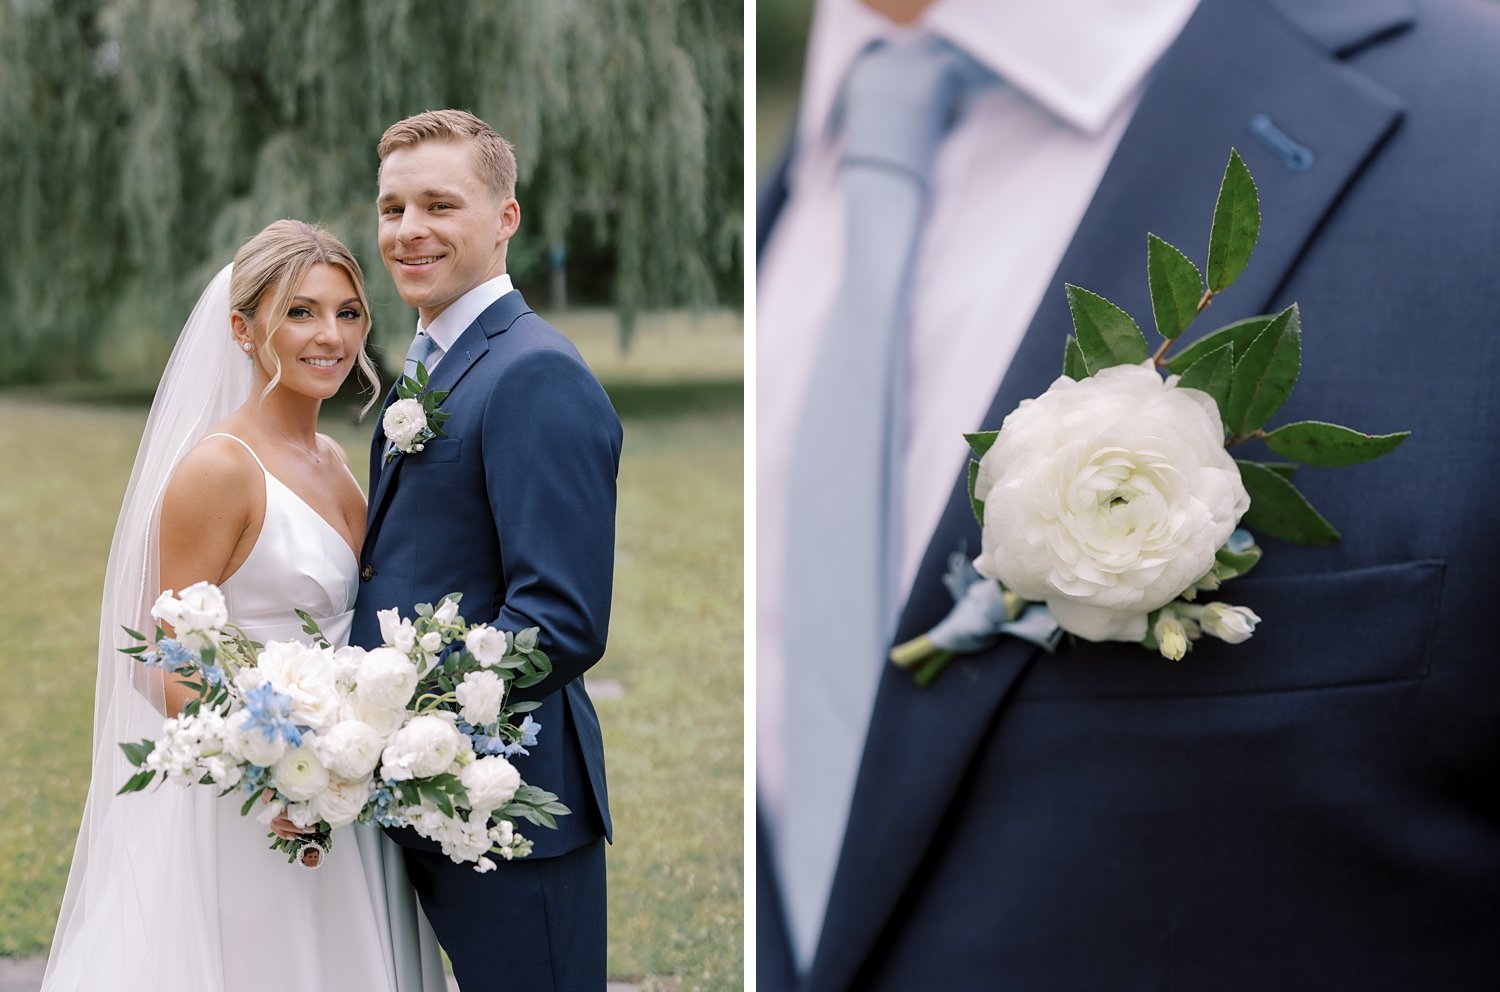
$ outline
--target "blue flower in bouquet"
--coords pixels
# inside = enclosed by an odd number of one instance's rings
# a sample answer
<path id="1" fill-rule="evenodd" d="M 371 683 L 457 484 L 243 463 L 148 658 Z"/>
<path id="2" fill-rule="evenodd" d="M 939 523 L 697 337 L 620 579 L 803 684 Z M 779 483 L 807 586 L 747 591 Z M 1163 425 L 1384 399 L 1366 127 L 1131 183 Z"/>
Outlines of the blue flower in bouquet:
<path id="1" fill-rule="evenodd" d="M 529 755 L 528 747 L 537 745 L 537 735 L 542 727 L 527 714 L 517 729 L 522 735 L 520 740 L 507 744 L 501 752 L 507 758 L 518 754 Z"/>
<path id="2" fill-rule="evenodd" d="M 215 665 L 203 665 L 200 670 L 205 681 L 212 687 L 216 688 L 222 685 L 225 675 L 223 668 Z"/>
<path id="3" fill-rule="evenodd" d="M 175 672 L 189 666 L 198 664 L 200 659 L 197 653 L 174 638 L 162 638 L 157 645 L 157 651 L 147 653 L 141 660 L 149 666 L 161 668 L 168 672 Z"/>
<path id="4" fill-rule="evenodd" d="M 296 746 L 301 744 L 301 731 L 290 718 L 294 702 L 290 697 L 276 691 L 272 684 L 268 682 L 245 694 L 244 700 L 246 709 L 250 714 L 245 729 L 259 729 L 270 739 L 274 739 L 279 735 L 286 743 Z"/>

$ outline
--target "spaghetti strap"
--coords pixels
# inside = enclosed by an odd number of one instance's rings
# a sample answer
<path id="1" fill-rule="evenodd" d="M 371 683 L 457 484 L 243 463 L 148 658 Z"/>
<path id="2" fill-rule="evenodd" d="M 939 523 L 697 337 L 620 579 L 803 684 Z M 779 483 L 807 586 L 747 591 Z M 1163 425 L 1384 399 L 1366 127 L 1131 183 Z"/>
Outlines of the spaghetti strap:
<path id="1" fill-rule="evenodd" d="M 237 442 L 249 452 L 260 468 L 264 475 L 271 475 L 249 444 L 242 439 L 232 434 L 219 432 L 206 435 L 204 439 L 215 437 L 222 437 L 229 438 Z"/>

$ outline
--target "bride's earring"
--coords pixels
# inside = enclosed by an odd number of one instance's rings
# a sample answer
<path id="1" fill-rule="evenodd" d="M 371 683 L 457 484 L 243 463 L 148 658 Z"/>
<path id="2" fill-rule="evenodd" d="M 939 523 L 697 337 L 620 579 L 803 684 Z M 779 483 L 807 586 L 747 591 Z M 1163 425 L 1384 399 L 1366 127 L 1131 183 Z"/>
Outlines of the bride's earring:
<path id="1" fill-rule="evenodd" d="M 242 342 L 241 344 L 242 350 L 248 353 L 253 350 L 253 345 L 249 342 Z"/>

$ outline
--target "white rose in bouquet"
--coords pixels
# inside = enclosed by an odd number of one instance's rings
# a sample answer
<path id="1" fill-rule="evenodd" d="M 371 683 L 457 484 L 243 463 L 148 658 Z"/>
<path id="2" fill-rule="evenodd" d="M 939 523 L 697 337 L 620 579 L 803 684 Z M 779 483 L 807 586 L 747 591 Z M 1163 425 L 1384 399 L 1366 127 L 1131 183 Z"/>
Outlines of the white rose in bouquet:
<path id="1" fill-rule="evenodd" d="M 382 425 L 386 437 L 397 449 L 408 453 L 412 450 L 416 439 L 427 427 L 427 419 L 420 400 L 409 398 L 395 401 L 385 412 L 382 419 Z"/>
<path id="2" fill-rule="evenodd" d="M 256 666 L 279 693 L 286 695 L 292 700 L 292 717 L 298 725 L 320 730 L 332 723 L 337 717 L 339 699 L 335 681 L 332 651 L 293 641 L 268 642 L 259 654 Z"/>
<path id="3" fill-rule="evenodd" d="M 514 797 L 522 782 L 520 774 L 509 761 L 500 756 L 482 757 L 467 765 L 460 771 L 460 780 L 468 794 L 471 809 L 488 815 L 510 802 Z"/>
<path id="4" fill-rule="evenodd" d="M 385 644 L 404 654 L 410 654 L 416 646 L 417 637 L 412 621 L 401 618 L 399 610 L 393 608 L 377 612 L 382 639 Z"/>
<path id="5" fill-rule="evenodd" d="M 356 681 L 358 670 L 366 654 L 365 648 L 350 645 L 334 649 L 333 655 L 333 666 L 335 686 L 343 695 L 351 692 Z"/>
<path id="6" fill-rule="evenodd" d="M 507 649 L 507 636 L 504 632 L 486 625 L 479 625 L 470 629 L 465 637 L 465 646 L 483 668 L 490 668 L 502 659 Z"/>
<path id="7" fill-rule="evenodd" d="M 363 702 L 357 695 L 350 694 L 341 701 L 339 716 L 340 721 L 353 720 L 366 724 L 376 731 L 382 742 L 382 747 L 406 720 L 407 713 L 404 707 L 385 707 Z"/>
<path id="8" fill-rule="evenodd" d="M 269 768 L 276 764 L 285 752 L 287 746 L 281 736 L 270 737 L 259 727 L 246 728 L 246 724 L 251 720 L 252 714 L 247 710 L 242 709 L 234 713 L 226 720 L 225 731 L 226 748 L 237 761 L 246 761 L 253 765 Z"/>
<path id="9" fill-rule="evenodd" d="M 353 823 L 373 792 L 373 776 L 367 775 L 352 780 L 336 776 L 330 778 L 328 786 L 310 801 L 311 809 L 332 827 L 337 828 Z"/>
<path id="10" fill-rule="evenodd" d="M 354 694 L 363 704 L 390 709 L 404 709 L 417 686 L 419 675 L 416 667 L 406 654 L 397 649 L 381 647 L 367 652 L 361 662 L 356 677 Z"/>
<path id="11" fill-rule="evenodd" d="M 429 631 L 419 638 L 418 643 L 423 651 L 429 655 L 434 654 L 441 649 L 443 643 L 442 634 L 437 631 Z"/>
<path id="12" fill-rule="evenodd" d="M 380 760 L 386 739 L 370 725 L 360 720 L 341 720 L 316 738 L 313 747 L 320 760 L 332 774 L 343 779 L 359 779 L 370 775 Z"/>
<path id="13" fill-rule="evenodd" d="M 186 588 L 177 596 L 170 589 L 163 592 L 152 607 L 151 616 L 171 626 L 177 639 L 196 651 L 218 643 L 220 629 L 228 622 L 227 602 L 218 587 L 208 582 L 198 582 Z"/>
<path id="14" fill-rule="evenodd" d="M 278 791 L 295 802 L 305 802 L 313 799 L 329 785 L 328 771 L 318 759 L 312 747 L 308 745 L 290 747 L 272 769 L 271 782 Z"/>
<path id="15" fill-rule="evenodd" d="M 478 671 L 465 675 L 463 682 L 454 689 L 462 718 L 471 725 L 477 727 L 491 724 L 497 719 L 504 698 L 506 683 L 493 671 Z"/>
<path id="16" fill-rule="evenodd" d="M 473 746 L 468 738 L 457 730 L 452 721 L 441 716 L 428 714 L 414 717 L 394 735 L 382 754 L 381 776 L 388 781 L 401 781 L 413 778 L 425 778 L 447 772 L 466 745 Z"/>
<path id="17" fill-rule="evenodd" d="M 1147 614 L 1171 601 L 1206 573 L 1250 503 L 1235 463 L 1224 448 L 1224 428 L 1214 400 L 1199 390 L 1178 388 L 1147 365 L 1110 367 L 1080 382 L 1060 377 L 1040 398 L 1024 402 L 1007 417 L 993 445 L 981 460 L 974 494 L 984 502 L 983 548 L 975 569 L 1028 600 L 1044 601 L 1061 627 L 1088 640 L 1140 641 L 1146 636 Z"/>

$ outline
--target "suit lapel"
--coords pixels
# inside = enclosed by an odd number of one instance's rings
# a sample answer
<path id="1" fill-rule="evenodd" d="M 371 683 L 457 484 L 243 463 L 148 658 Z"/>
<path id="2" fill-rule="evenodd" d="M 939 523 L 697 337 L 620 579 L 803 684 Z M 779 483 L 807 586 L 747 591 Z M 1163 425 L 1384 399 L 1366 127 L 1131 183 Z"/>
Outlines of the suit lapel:
<path id="1" fill-rule="evenodd" d="M 1061 284 L 1071 281 L 1104 295 L 1131 312 L 1154 341 L 1145 275 L 1145 234 L 1152 230 L 1202 264 L 1218 183 L 1231 146 L 1238 148 L 1258 182 L 1263 218 L 1261 238 L 1246 274 L 1213 305 L 1193 334 L 1282 304 L 1277 295 L 1315 230 L 1401 118 L 1397 101 L 1332 56 L 1317 38 L 1372 38 L 1391 28 L 1359 16 L 1359 4 L 1348 4 L 1332 26 L 1302 28 L 1274 9 L 1242 0 L 1204 0 L 1174 47 L 1164 56 L 981 427 L 994 429 L 1021 400 L 1040 394 L 1060 372 L 1064 341 L 1071 325 Z M 957 660 L 930 689 L 918 690 L 907 676 L 887 664 L 879 689 L 823 932 L 807 986 L 813 990 L 842 989 L 857 984 L 859 970 L 891 918 L 963 786 L 970 765 L 1036 653 L 1029 645 L 1010 640 L 990 652 Z M 899 642 L 935 625 L 952 605 L 940 581 L 950 552 L 977 552 L 980 536 L 959 481 L 927 551 L 897 633 Z M 1294 173 L 1248 129 L 1250 120 L 1260 113 L 1315 154 L 1312 168 Z M 1391 16 L 1385 4 L 1370 7 L 1371 18 Z"/>
<path id="2" fill-rule="evenodd" d="M 489 307 L 463 332 L 444 356 L 431 376 L 428 388 L 433 391 L 447 391 L 450 395 L 440 404 L 440 408 L 451 411 L 455 402 L 454 393 L 462 379 L 489 349 L 488 339 L 507 330 L 521 315 L 532 312 L 518 290 L 512 290 Z M 369 502 L 365 548 L 372 546 L 395 480 L 400 468 L 409 456 L 398 451 L 388 463 L 384 461 L 384 433 L 378 429 L 372 443 L 371 466 L 373 489 Z M 385 402 L 387 407 L 394 401 L 394 388 Z"/>

